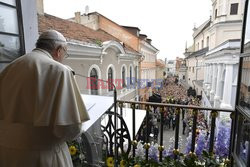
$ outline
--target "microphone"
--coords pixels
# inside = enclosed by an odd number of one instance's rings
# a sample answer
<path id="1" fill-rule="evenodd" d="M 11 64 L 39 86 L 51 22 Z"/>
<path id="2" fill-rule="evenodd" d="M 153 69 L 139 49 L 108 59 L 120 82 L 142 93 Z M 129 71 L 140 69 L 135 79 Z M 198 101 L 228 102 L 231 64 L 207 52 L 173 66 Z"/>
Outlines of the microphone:
<path id="1" fill-rule="evenodd" d="M 74 76 L 75 76 L 75 71 L 69 66 L 64 64 L 65 67 L 71 71 Z"/>

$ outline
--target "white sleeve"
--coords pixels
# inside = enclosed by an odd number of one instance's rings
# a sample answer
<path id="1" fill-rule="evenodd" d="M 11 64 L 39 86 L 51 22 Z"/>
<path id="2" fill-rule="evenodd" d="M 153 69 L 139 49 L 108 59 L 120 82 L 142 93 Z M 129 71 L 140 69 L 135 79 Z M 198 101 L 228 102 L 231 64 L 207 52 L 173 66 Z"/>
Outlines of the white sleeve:
<path id="1" fill-rule="evenodd" d="M 57 137 L 65 141 L 68 141 L 73 140 L 80 136 L 82 132 L 82 124 L 74 124 L 72 125 L 64 125 L 66 126 L 57 125 L 54 127 L 53 134 Z"/>

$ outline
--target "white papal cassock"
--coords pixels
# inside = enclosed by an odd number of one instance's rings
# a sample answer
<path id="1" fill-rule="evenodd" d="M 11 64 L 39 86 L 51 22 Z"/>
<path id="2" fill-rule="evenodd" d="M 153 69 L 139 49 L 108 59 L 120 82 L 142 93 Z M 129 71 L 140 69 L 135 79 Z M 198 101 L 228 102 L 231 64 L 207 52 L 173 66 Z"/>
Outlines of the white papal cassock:
<path id="1" fill-rule="evenodd" d="M 0 167 L 71 167 L 72 163 L 68 148 L 65 141 L 73 139 L 79 135 L 81 130 L 81 123 L 90 119 L 87 113 L 75 80 L 71 71 L 62 64 L 53 60 L 50 54 L 44 50 L 40 49 L 35 49 L 30 53 L 19 58 L 4 69 L 0 74 Z"/>

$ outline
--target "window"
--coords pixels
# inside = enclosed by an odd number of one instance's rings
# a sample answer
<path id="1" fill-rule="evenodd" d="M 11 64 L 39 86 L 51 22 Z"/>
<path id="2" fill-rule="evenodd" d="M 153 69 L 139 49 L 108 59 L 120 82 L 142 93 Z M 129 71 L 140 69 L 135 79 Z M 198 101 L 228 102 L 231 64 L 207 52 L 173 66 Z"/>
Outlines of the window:
<path id="1" fill-rule="evenodd" d="M 238 3 L 233 3 L 232 5 L 231 3 L 230 14 L 231 15 L 237 15 L 238 13 Z"/>
<path id="2" fill-rule="evenodd" d="M 192 67 L 192 71 L 194 74 L 194 67 Z"/>
<path id="3" fill-rule="evenodd" d="M 208 35 L 206 41 L 207 39 L 207 47 L 209 47 L 209 37 Z"/>
<path id="4" fill-rule="evenodd" d="M 250 121 L 242 118 L 243 116 L 241 115 L 238 120 L 239 124 L 237 131 L 242 135 L 238 135 L 237 140 L 238 142 L 236 148 L 236 152 L 240 159 L 242 163 L 246 166 L 248 166 L 249 156 L 249 152 L 250 134 Z"/>
<path id="5" fill-rule="evenodd" d="M 244 17 L 244 21 L 243 25 L 245 25 L 245 27 L 243 27 L 242 40 L 244 44 L 240 47 L 242 52 L 240 56 L 240 60 L 242 63 L 239 67 L 241 77 L 240 78 L 240 85 L 238 85 L 239 96 L 236 98 L 238 98 L 236 104 L 236 112 L 238 115 L 236 122 L 234 137 L 236 142 L 236 148 L 234 152 L 236 155 L 238 159 L 238 166 L 250 166 L 250 158 L 249 160 L 250 153 L 250 149 L 249 145 L 250 141 L 250 65 L 249 67 L 250 59 L 250 10 L 249 1 L 246 1 L 247 13 L 245 13 Z M 234 14 L 238 12 L 238 4 L 231 4 L 231 7 L 230 14 L 233 13 Z"/>
<path id="6" fill-rule="evenodd" d="M 130 85 L 132 85 L 132 66 L 130 66 Z"/>
<path id="7" fill-rule="evenodd" d="M 197 44 L 197 50 L 199 50 L 199 41 Z"/>
<path id="8" fill-rule="evenodd" d="M 135 68 L 135 81 L 137 84 L 137 65 Z"/>
<path id="9" fill-rule="evenodd" d="M 204 47 L 204 41 L 202 39 L 201 48 L 202 50 Z"/>
<path id="10" fill-rule="evenodd" d="M 217 17 L 217 9 L 215 9 L 215 20 Z"/>
<path id="11" fill-rule="evenodd" d="M 109 81 L 108 86 L 108 90 L 111 91 L 113 90 L 113 84 L 112 86 L 113 82 L 113 71 L 111 67 L 108 69 L 108 83 Z"/>
<path id="12" fill-rule="evenodd" d="M 122 67 L 122 87 L 124 88 L 126 86 L 125 81 L 125 67 Z"/>
<path id="13" fill-rule="evenodd" d="M 9 63 L 17 58 L 23 54 L 24 54 L 24 46 L 22 26 L 22 22 L 21 18 L 23 17 L 18 17 L 20 10 L 20 1 L 10 0 L 0 0 L 0 9 L 1 13 L 0 18 L 0 71 Z"/>
<path id="14" fill-rule="evenodd" d="M 90 83 L 91 87 L 91 94 L 94 95 L 98 95 L 98 77 L 97 70 L 94 68 L 93 68 L 90 73 L 90 79 L 91 85 Z"/>

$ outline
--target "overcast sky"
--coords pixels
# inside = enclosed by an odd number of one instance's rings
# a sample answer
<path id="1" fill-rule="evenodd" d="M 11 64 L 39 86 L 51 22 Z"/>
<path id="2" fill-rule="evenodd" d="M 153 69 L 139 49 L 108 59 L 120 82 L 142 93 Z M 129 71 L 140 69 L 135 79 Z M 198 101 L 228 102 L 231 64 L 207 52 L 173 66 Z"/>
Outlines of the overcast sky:
<path id="1" fill-rule="evenodd" d="M 184 57 L 183 53 L 185 49 L 186 40 L 189 47 L 192 43 L 192 30 L 194 25 L 199 26 L 209 18 L 211 11 L 211 0 L 44 0 L 44 9 L 46 13 L 62 18 L 66 19 L 74 16 L 74 12 L 79 11 L 84 14 L 85 10 L 85 6 L 89 5 L 89 12 L 93 12 L 95 11 L 105 16 L 120 25 L 137 27 L 142 31 L 139 33 L 145 34 L 152 40 L 152 44 L 160 51 L 157 57 L 164 60 L 165 56 L 168 60 L 175 59 L 175 57 Z"/>

